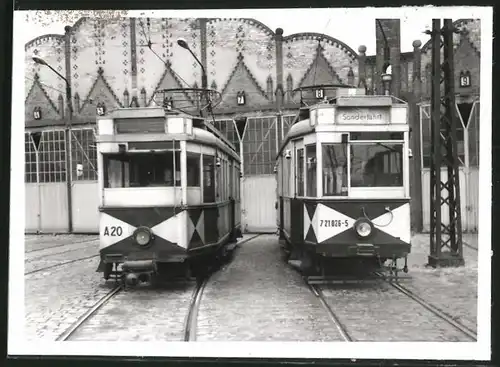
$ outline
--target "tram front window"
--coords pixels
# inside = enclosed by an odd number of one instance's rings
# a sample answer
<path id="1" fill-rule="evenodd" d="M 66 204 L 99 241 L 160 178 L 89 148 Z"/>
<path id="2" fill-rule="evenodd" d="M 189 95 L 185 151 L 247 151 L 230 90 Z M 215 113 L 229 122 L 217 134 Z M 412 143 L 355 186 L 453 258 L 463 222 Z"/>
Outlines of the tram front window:
<path id="1" fill-rule="evenodd" d="M 403 161 L 402 154 L 403 144 L 387 143 L 357 143 L 351 145 L 351 187 L 396 187 L 403 186 Z"/>
<path id="2" fill-rule="evenodd" d="M 142 153 L 120 154 L 104 154 L 104 187 L 109 188 L 140 187 L 154 187 L 163 186 L 170 187 L 174 186 L 174 166 L 176 171 L 175 178 L 175 185 L 180 186 L 181 180 L 180 152 L 175 152 L 175 165 L 173 152 L 163 152 L 161 153 Z"/>
<path id="3" fill-rule="evenodd" d="M 322 144 L 323 170 L 323 181 L 322 183 L 324 196 L 347 196 L 347 148 L 345 144 Z"/>

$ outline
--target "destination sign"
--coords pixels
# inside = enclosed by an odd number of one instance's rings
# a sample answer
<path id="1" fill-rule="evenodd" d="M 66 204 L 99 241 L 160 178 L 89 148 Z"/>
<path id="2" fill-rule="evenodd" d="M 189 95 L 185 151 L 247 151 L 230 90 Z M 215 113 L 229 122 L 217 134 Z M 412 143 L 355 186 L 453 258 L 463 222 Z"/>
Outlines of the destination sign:
<path id="1" fill-rule="evenodd" d="M 357 124 L 361 123 L 376 124 L 386 124 L 390 122 L 390 109 L 384 108 L 338 108 L 336 115 L 336 122 L 340 124 Z"/>

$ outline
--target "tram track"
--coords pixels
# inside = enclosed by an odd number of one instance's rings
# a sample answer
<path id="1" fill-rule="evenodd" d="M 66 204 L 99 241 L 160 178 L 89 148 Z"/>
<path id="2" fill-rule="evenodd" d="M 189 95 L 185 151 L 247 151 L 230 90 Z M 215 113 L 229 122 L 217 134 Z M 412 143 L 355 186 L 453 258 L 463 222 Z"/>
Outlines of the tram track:
<path id="1" fill-rule="evenodd" d="M 92 255 L 80 258 L 70 260 L 61 262 L 59 263 L 44 267 L 40 268 L 27 272 L 24 273 L 25 276 L 28 275 L 47 270 L 62 266 L 76 262 L 81 261 L 82 261 L 97 257 L 100 255 L 98 254 L 96 255 Z"/>
<path id="2" fill-rule="evenodd" d="M 346 328 L 340 320 L 326 300 L 322 291 L 319 286 L 311 284 L 307 284 L 312 293 L 319 299 L 322 305 L 327 312 L 330 318 L 337 329 L 344 342 L 349 342 L 356 341 L 352 337 L 348 332 Z"/>
<path id="3" fill-rule="evenodd" d="M 478 251 L 478 248 L 464 241 L 462 241 L 463 245 L 466 247 L 475 251 Z"/>
<path id="4" fill-rule="evenodd" d="M 467 337 L 473 341 L 477 341 L 477 333 L 472 330 L 468 327 L 464 325 L 437 307 L 428 302 L 410 290 L 397 282 L 385 280 L 383 274 L 375 273 L 378 276 L 388 284 L 398 291 L 419 304 L 423 307 L 429 311 L 434 315 L 447 323 Z"/>
<path id="5" fill-rule="evenodd" d="M 207 277 L 197 280 L 195 288 L 192 293 L 187 312 L 183 328 L 182 340 L 187 342 L 192 341 L 196 341 L 197 319 L 199 309 L 201 302 L 203 291 L 210 277 L 209 275 Z M 89 309 L 85 312 L 63 332 L 56 338 L 56 341 L 69 341 L 76 332 L 84 327 L 89 320 L 104 306 L 125 289 L 121 284 L 114 288 L 100 299 Z M 165 294 L 166 298 L 169 295 Z"/>
<path id="6" fill-rule="evenodd" d="M 82 315 L 68 328 L 61 334 L 56 338 L 56 341 L 65 341 L 69 340 L 74 333 L 101 308 L 110 300 L 123 290 L 123 286 L 118 285 L 103 297 L 96 302 L 93 306 Z"/>
<path id="7" fill-rule="evenodd" d="M 30 261 L 30 262 L 45 258 L 45 257 L 50 256 L 58 255 L 81 250 L 85 249 L 91 246 L 91 245 L 95 245 L 98 240 L 94 240 L 92 241 L 88 241 L 88 246 L 80 247 L 58 252 L 46 254 L 47 255 L 41 255 L 25 259 Z M 78 243 L 79 244 L 85 244 L 86 241 Z M 52 248 L 48 248 L 46 249 L 42 249 L 45 250 L 50 249 Z M 73 244 L 76 245 L 77 243 Z"/>
<path id="8" fill-rule="evenodd" d="M 87 242 L 93 242 L 98 241 L 97 237 L 96 239 L 90 240 L 87 239 L 79 241 L 75 241 L 70 243 L 65 243 L 52 246 L 45 247 L 31 250 L 27 251 L 25 251 L 25 254 L 47 250 L 55 248 L 73 245 L 76 245 L 81 244 Z M 34 242 L 34 240 L 33 240 L 29 242 Z"/>
<path id="9" fill-rule="evenodd" d="M 399 281 L 385 279 L 384 275 L 379 273 L 374 273 L 375 276 L 381 281 L 387 284 L 393 289 L 407 298 L 421 306 L 437 318 L 445 322 L 446 325 L 450 326 L 457 332 L 471 341 L 477 341 L 477 333 L 470 328 L 456 320 L 454 317 L 449 315 L 437 307 L 428 302 L 398 282 Z M 319 300 L 339 334 L 344 342 L 354 342 L 358 340 L 348 330 L 348 324 L 343 322 L 336 312 L 334 307 L 332 307 L 331 303 L 324 294 L 319 284 L 310 283 L 305 279 L 306 283 L 310 290 Z"/>
<path id="10" fill-rule="evenodd" d="M 196 341 L 197 322 L 197 318 L 201 302 L 202 295 L 206 285 L 210 277 L 209 276 L 204 279 L 198 281 L 190 303 L 184 329 L 184 341 L 188 342 L 191 341 Z"/>

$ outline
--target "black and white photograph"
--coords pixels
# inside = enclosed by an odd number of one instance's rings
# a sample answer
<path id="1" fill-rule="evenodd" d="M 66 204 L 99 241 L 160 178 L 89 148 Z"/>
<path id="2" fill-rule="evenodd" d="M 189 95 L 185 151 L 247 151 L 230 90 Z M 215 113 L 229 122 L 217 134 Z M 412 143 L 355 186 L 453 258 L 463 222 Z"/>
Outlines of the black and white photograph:
<path id="1" fill-rule="evenodd" d="M 21 355 L 285 358 L 348 358 L 490 360 L 491 348 L 491 110 L 493 13 L 491 7 L 423 7 L 377 8 L 54 11 L 14 11 L 8 354 Z"/>

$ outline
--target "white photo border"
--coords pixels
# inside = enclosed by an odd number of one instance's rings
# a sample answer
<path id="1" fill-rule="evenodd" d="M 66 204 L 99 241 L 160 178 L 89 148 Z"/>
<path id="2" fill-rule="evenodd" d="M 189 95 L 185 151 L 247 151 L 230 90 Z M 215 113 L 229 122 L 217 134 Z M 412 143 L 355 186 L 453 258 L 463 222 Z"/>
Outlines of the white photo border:
<path id="1" fill-rule="evenodd" d="M 404 359 L 491 360 L 491 245 L 491 185 L 492 163 L 491 159 L 492 39 L 493 14 L 492 7 L 419 7 L 345 9 L 333 8 L 330 11 L 369 12 L 374 18 L 387 18 L 388 13 L 393 18 L 417 17 L 462 19 L 481 19 L 480 102 L 480 156 L 479 179 L 481 186 L 479 193 L 478 278 L 478 341 L 474 343 L 454 343 L 358 342 L 354 343 L 272 342 L 199 342 L 193 343 L 173 342 L 169 343 L 133 342 L 29 342 L 24 340 L 24 242 L 25 220 L 24 149 L 24 42 L 19 42 L 24 28 L 31 26 L 26 23 L 26 11 L 14 12 L 12 123 L 10 226 L 8 355 L 81 356 L 200 357 L 231 358 L 295 358 Z M 128 16 L 171 17 L 194 18 L 198 17 L 259 18 L 259 12 L 279 12 L 280 18 L 291 12 L 312 13 L 327 9 L 249 9 L 227 10 L 215 9 L 211 10 L 141 11 L 129 11 Z"/>

